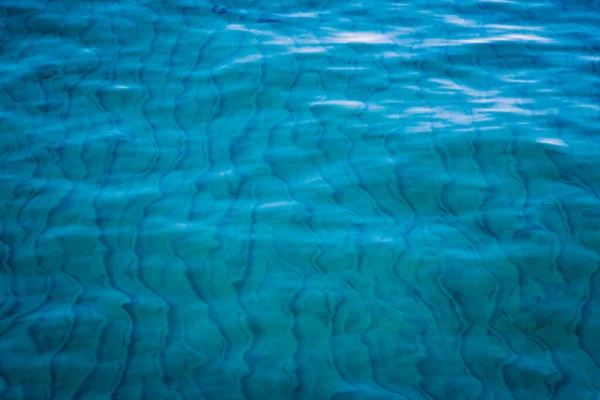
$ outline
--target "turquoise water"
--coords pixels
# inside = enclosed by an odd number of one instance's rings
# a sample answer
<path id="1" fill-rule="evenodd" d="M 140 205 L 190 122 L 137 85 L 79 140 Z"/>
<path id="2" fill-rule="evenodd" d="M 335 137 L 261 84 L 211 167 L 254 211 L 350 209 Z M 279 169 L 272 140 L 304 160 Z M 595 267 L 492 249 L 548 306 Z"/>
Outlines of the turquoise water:
<path id="1" fill-rule="evenodd" d="M 600 2 L 583 0 L 497 1 L 202 1 L 180 0 L 66 1 L 2 0 L 0 12 L 0 399 L 599 399 L 600 392 Z"/>

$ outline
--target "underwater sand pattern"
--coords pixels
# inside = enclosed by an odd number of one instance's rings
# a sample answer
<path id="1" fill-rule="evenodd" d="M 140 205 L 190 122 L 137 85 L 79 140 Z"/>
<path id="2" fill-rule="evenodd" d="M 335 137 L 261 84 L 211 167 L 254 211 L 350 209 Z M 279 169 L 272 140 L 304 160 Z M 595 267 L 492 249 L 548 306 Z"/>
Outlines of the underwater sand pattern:
<path id="1" fill-rule="evenodd" d="M 592 399 L 600 397 L 600 124 L 599 115 L 600 7 L 593 1 L 494 2 L 302 1 L 14 1 L 0 5 L 0 203 L 0 399 Z"/>

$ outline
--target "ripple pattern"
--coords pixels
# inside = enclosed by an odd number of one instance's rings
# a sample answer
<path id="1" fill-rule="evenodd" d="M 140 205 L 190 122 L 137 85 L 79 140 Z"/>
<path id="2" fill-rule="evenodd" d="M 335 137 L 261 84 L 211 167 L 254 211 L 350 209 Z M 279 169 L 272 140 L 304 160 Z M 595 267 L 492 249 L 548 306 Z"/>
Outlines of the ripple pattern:
<path id="1" fill-rule="evenodd" d="M 182 399 L 223 400 L 294 399 L 594 399 L 600 397 L 600 61 L 600 6 L 595 1 L 545 0 L 536 3 L 492 0 L 402 2 L 396 0 L 348 2 L 333 0 L 167 0 L 81 1 L 5 0 L 0 7 L 0 399 Z"/>

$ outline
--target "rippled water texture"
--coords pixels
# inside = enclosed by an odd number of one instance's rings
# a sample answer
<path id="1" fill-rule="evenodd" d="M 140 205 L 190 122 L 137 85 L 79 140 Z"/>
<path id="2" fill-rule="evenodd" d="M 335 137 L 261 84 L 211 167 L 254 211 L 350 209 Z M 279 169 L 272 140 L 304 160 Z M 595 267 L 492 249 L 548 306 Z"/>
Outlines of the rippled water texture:
<path id="1" fill-rule="evenodd" d="M 214 2 L 183 0 L 66 1 L 2 0 L 0 8 L 0 399 L 317 399 L 598 399 L 600 390 L 600 3 L 591 0 L 493 1 L 238 1 Z"/>

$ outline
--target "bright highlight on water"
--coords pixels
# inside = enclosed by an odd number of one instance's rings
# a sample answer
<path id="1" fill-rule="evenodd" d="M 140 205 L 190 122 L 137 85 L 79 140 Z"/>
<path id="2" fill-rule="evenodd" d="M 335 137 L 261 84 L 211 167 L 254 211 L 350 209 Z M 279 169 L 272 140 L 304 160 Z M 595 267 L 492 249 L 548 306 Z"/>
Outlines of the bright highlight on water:
<path id="1" fill-rule="evenodd" d="M 583 0 L 501 1 L 198 1 L 182 0 L 64 1 L 5 0 L 0 7 L 0 399 L 200 399 L 204 400 L 323 399 L 596 399 L 600 393 L 600 2 Z"/>

